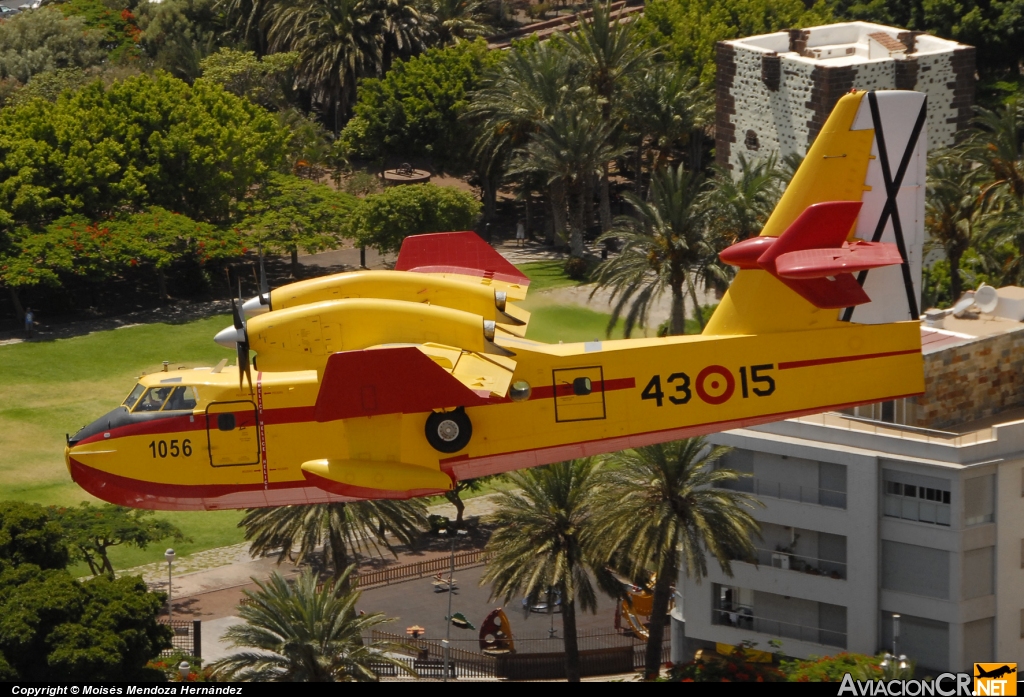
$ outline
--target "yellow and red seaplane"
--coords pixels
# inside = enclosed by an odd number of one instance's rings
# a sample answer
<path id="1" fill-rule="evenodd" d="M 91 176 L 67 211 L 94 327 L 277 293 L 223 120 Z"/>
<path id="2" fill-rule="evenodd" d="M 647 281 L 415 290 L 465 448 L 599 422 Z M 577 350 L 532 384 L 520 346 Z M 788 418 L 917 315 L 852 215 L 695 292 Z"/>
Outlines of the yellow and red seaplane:
<path id="1" fill-rule="evenodd" d="M 393 271 L 357 271 L 267 289 L 234 312 L 234 323 L 215 338 L 238 352 L 238 366 L 155 373 L 141 378 L 123 404 L 68 439 L 66 462 L 72 477 L 85 490 L 106 501 L 133 507 L 175 510 L 241 508 L 381 498 L 401 499 L 444 492 L 460 480 L 923 392 L 918 311 L 924 164 L 924 95 L 911 92 L 856 93 L 841 98 L 759 237 L 738 242 L 721 255 L 740 269 L 702 335 L 547 344 L 525 338 L 530 315 L 515 304 L 525 298 L 530 280 L 471 232 L 408 237 Z"/>

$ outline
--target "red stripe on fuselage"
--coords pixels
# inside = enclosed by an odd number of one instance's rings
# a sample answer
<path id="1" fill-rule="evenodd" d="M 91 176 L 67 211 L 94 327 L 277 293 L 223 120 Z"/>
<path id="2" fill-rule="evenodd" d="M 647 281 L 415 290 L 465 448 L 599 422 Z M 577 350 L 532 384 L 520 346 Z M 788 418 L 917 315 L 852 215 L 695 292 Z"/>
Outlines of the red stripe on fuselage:
<path id="1" fill-rule="evenodd" d="M 920 353 L 920 349 L 905 350 L 871 354 L 866 354 L 799 361 L 782 362 L 777 365 L 780 370 L 799 368 L 814 366 L 856 361 Z"/>

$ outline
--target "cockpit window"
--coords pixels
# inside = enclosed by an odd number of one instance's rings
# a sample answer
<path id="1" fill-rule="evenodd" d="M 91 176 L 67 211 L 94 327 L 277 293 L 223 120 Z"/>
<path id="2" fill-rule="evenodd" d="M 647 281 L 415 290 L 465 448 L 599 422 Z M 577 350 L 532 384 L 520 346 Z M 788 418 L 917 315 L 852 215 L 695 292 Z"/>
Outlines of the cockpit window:
<path id="1" fill-rule="evenodd" d="M 141 384 L 137 384 L 126 399 L 124 400 L 123 405 L 130 411 L 135 405 L 146 388 Z"/>
<path id="2" fill-rule="evenodd" d="M 146 412 L 159 411 L 163 405 L 172 390 L 170 387 L 155 387 L 149 389 L 138 402 L 132 412 Z"/>
<path id="3" fill-rule="evenodd" d="M 192 410 L 196 407 L 197 399 L 194 388 L 190 386 L 179 386 L 174 389 L 164 408 L 164 411 L 181 410 Z"/>

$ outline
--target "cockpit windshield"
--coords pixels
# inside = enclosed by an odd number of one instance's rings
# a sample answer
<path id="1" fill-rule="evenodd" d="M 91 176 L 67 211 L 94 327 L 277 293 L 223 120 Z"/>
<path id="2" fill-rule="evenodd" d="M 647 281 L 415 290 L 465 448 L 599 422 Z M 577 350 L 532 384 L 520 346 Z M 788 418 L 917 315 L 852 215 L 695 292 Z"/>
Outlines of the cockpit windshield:
<path id="1" fill-rule="evenodd" d="M 145 390 L 145 386 L 141 384 L 137 384 L 125 400 L 124 399 L 123 405 L 130 411 L 135 405 Z"/>
<path id="2" fill-rule="evenodd" d="M 197 399 L 194 387 L 188 386 L 179 386 L 174 389 L 164 408 L 164 411 L 181 410 L 192 410 L 196 407 Z"/>
<path id="3" fill-rule="evenodd" d="M 169 387 L 155 387 L 149 389 L 142 397 L 134 407 L 133 413 L 159 411 L 167 399 L 173 388 Z"/>

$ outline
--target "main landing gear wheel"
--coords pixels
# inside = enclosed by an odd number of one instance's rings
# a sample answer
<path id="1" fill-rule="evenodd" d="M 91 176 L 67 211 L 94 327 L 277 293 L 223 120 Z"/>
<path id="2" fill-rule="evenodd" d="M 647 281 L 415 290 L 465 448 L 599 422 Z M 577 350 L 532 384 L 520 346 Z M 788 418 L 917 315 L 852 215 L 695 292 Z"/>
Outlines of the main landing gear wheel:
<path id="1" fill-rule="evenodd" d="M 434 412 L 428 418 L 426 423 L 425 434 L 430 445 L 436 450 L 443 453 L 451 454 L 463 449 L 470 441 L 472 434 L 472 425 L 463 408 L 459 407 L 453 411 L 447 412 Z"/>

